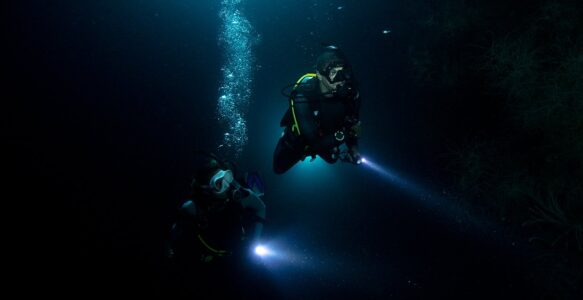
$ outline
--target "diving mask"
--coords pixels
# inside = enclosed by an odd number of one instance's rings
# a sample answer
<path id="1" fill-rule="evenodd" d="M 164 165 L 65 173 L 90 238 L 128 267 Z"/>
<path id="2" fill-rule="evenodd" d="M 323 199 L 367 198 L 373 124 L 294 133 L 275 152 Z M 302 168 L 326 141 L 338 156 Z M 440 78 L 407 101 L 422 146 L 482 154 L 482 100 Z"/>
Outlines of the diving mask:
<path id="1" fill-rule="evenodd" d="M 346 78 L 345 71 L 343 67 L 335 67 L 330 69 L 327 76 L 331 84 L 332 83 L 336 83 L 341 82 L 346 80 Z"/>
<path id="2" fill-rule="evenodd" d="M 333 84 L 346 81 L 350 81 L 351 77 L 351 72 L 350 67 L 341 62 L 337 62 L 337 63 L 330 64 L 324 71 L 323 73 L 331 84 Z"/>
<path id="3" fill-rule="evenodd" d="M 209 185 L 214 192 L 218 194 L 222 194 L 226 192 L 234 181 L 233 171 L 229 170 L 219 170 L 211 179 Z"/>

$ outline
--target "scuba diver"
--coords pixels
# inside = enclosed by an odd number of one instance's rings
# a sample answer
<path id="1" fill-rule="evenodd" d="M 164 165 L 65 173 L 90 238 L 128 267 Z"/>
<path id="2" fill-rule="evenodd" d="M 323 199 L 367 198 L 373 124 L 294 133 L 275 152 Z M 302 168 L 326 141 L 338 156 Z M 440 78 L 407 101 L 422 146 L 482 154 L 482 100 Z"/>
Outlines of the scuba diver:
<path id="1" fill-rule="evenodd" d="M 264 188 L 258 172 L 248 172 L 242 175 L 238 174 L 234 163 L 223 160 L 211 153 L 200 153 L 191 187 L 191 194 L 182 204 L 178 210 L 177 220 L 171 228 L 169 244 L 167 248 L 167 256 L 172 260 L 182 263 L 209 263 L 223 258 L 244 255 L 260 239 L 267 208 L 261 198 L 264 192 Z"/>
<path id="2" fill-rule="evenodd" d="M 361 130 L 361 123 L 359 119 L 360 99 L 357 85 L 351 66 L 343 52 L 337 46 L 326 46 L 324 52 L 317 58 L 316 67 L 316 73 L 309 73 L 304 75 L 294 84 L 290 94 L 286 95 L 282 92 L 289 100 L 289 107 L 279 124 L 284 130 L 274 152 L 273 166 L 275 174 L 283 174 L 299 161 L 311 156 L 313 161 L 318 155 L 328 163 L 335 163 L 338 159 L 355 164 L 361 164 L 361 157 L 358 150 L 358 140 Z"/>

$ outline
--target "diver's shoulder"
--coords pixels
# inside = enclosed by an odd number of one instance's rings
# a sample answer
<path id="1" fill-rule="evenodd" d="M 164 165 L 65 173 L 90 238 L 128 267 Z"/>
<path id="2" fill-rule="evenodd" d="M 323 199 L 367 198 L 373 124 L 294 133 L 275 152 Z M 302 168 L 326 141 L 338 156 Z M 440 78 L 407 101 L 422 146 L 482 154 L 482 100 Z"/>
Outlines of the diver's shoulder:
<path id="1" fill-rule="evenodd" d="M 299 78 L 297 82 L 297 85 L 296 90 L 299 92 L 304 93 L 311 92 L 315 91 L 319 81 L 315 73 L 307 73 Z"/>
<path id="2" fill-rule="evenodd" d="M 196 215 L 197 207 L 196 203 L 192 200 L 194 199 L 186 199 L 182 205 L 180 206 L 179 211 L 182 213 L 190 215 Z"/>

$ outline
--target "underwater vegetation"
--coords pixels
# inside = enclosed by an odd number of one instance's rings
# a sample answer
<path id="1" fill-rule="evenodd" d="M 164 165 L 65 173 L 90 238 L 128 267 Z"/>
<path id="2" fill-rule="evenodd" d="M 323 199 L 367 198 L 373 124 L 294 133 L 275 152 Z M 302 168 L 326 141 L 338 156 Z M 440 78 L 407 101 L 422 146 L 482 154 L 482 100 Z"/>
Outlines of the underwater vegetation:
<path id="1" fill-rule="evenodd" d="M 583 20 L 583 4 L 579 1 L 537 1 L 526 6 L 498 1 L 480 3 L 457 0 L 425 5 L 424 18 L 417 25 L 420 41 L 412 41 L 409 52 L 411 76 L 420 84 L 441 93 L 440 105 L 449 105 L 461 114 L 471 115 L 486 107 L 488 117 L 466 124 L 469 128 L 444 146 L 443 164 L 453 178 L 448 184 L 458 200 L 469 210 L 489 216 L 528 235 L 530 244 L 557 257 L 553 262 L 532 262 L 538 264 L 556 264 L 556 270 L 570 264 L 564 254 L 580 258 L 583 253 Z M 571 272 L 552 288 L 557 290 L 560 285 L 576 286 L 583 274 L 575 267 L 570 267 Z"/>
<path id="2" fill-rule="evenodd" d="M 510 198 L 520 197 L 529 213 L 524 219 L 524 226 L 541 225 L 553 233 L 541 240 L 553 247 L 564 247 L 583 252 L 583 204 L 581 183 L 583 178 L 583 40 L 583 23 L 576 13 L 582 11 L 576 7 L 558 2 L 548 2 L 542 4 L 530 23 L 517 33 L 513 32 L 493 42 L 486 55 L 485 70 L 489 72 L 492 85 L 503 93 L 505 100 L 505 110 L 514 134 L 529 137 L 533 141 L 527 155 L 528 159 L 517 165 L 513 164 L 514 174 L 519 169 L 529 171 L 521 176 L 524 181 L 506 180 L 499 183 L 501 195 Z M 520 153 L 514 153 L 505 160 L 516 160 Z"/>

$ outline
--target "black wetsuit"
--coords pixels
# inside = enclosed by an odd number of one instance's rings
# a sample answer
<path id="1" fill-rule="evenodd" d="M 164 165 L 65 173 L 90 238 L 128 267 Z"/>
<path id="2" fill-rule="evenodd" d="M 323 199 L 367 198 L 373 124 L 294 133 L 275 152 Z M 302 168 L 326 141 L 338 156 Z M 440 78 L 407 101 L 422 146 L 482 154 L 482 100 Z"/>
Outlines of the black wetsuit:
<path id="1" fill-rule="evenodd" d="M 273 165 L 275 173 L 280 174 L 285 172 L 306 156 L 317 155 L 329 163 L 335 163 L 338 157 L 333 156 L 333 149 L 344 143 L 350 148 L 357 145 L 357 138 L 348 134 L 350 128 L 358 123 L 359 117 L 360 101 L 359 94 L 355 87 L 354 92 L 344 96 L 332 95 L 323 95 L 320 91 L 320 83 L 316 76 L 301 83 L 292 93 L 294 103 L 292 112 L 291 106 L 284 116 L 280 125 L 285 128 L 284 134 L 280 139 L 275 150 Z M 334 135 L 341 130 L 345 136 L 344 141 L 338 141 Z M 300 132 L 292 132 L 292 126 L 296 121 Z"/>
<path id="2" fill-rule="evenodd" d="M 266 206 L 259 196 L 249 190 L 241 188 L 236 194 L 224 199 L 218 199 L 208 195 L 199 195 L 185 201 L 179 210 L 178 219 L 171 231 L 171 241 L 170 250 L 177 259 L 183 261 L 209 261 L 211 257 L 229 256 L 246 244 L 257 241 L 260 237 L 266 213 Z"/>

